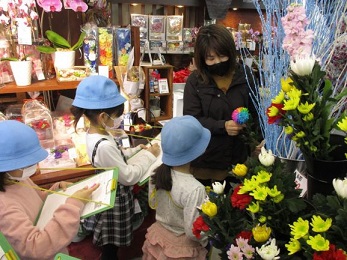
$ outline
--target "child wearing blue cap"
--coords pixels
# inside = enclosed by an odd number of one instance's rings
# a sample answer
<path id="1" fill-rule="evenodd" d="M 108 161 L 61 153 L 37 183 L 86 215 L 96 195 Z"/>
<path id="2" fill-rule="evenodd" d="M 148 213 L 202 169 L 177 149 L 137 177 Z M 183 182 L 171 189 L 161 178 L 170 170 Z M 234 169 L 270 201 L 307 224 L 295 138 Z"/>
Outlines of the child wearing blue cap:
<path id="1" fill-rule="evenodd" d="M 146 260 L 159 259 L 189 259 L 206 260 L 207 250 L 203 247 L 207 245 L 207 237 L 198 240 L 192 233 L 193 223 L 199 215 L 197 207 L 201 205 L 206 196 L 205 187 L 198 181 L 194 177 L 190 171 L 190 163 L 205 151 L 211 136 L 210 131 L 202 126 L 197 119 L 191 116 L 175 117 L 165 124 L 161 132 L 161 145 L 163 154 L 162 159 L 162 165 L 157 168 L 149 183 L 149 205 L 156 210 L 156 222 L 147 229 L 146 240 L 142 248 L 144 254 L 142 259 Z"/>
<path id="2" fill-rule="evenodd" d="M 48 152 L 41 147 L 36 133 L 32 128 L 20 122 L 13 120 L 0 121 L 0 209 L 0 230 L 18 254 L 20 259 L 53 259 L 56 254 L 60 252 L 67 254 L 68 252 L 66 246 L 71 242 L 78 232 L 81 213 L 83 209 L 85 200 L 90 199 L 92 192 L 98 188 L 99 184 L 90 189 L 86 188 L 76 192 L 66 200 L 65 204 L 60 206 L 55 212 L 53 217 L 42 230 L 34 225 L 36 219 L 40 212 L 47 193 L 42 191 L 28 178 L 33 175 L 37 169 L 37 164 L 48 156 Z M 67 182 L 61 182 L 53 185 L 51 190 L 56 190 L 60 188 L 65 189 L 68 184 Z"/>
<path id="3" fill-rule="evenodd" d="M 119 183 L 116 196 L 115 207 L 102 213 L 98 214 L 87 219 L 83 224 L 85 230 L 93 232 L 93 243 L 102 247 L 102 260 L 107 259 L 117 260 L 117 255 L 118 247 L 129 246 L 131 242 L 133 229 L 132 220 L 134 213 L 134 203 L 132 189 L 132 185 L 138 183 L 148 169 L 155 161 L 160 152 L 159 146 L 155 144 L 147 149 L 143 155 L 133 164 L 128 164 L 124 153 L 119 147 L 112 134 L 121 125 L 125 99 L 119 92 L 116 83 L 105 76 L 90 76 L 80 82 L 76 91 L 76 95 L 72 104 L 71 112 L 75 117 L 75 128 L 79 120 L 84 114 L 90 122 L 90 127 L 86 135 L 87 153 L 93 165 L 98 168 L 109 167 L 117 167 L 119 170 Z M 138 151 L 141 147 L 126 150 L 131 153 Z"/>

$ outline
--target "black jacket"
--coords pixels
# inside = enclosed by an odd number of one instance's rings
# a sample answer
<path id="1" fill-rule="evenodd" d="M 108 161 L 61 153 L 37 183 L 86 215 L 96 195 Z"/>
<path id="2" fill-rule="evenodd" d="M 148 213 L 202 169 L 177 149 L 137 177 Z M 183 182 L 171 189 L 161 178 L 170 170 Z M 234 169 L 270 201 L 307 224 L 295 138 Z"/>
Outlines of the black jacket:
<path id="1" fill-rule="evenodd" d="M 213 81 L 208 84 L 203 84 L 198 80 L 197 73 L 193 72 L 188 78 L 185 86 L 183 112 L 184 115 L 191 115 L 197 118 L 203 126 L 211 131 L 211 140 L 204 154 L 192 162 L 192 166 L 205 168 L 222 169 L 227 169 L 237 163 L 243 163 L 246 159 L 250 151 L 248 146 L 243 142 L 239 136 L 229 136 L 225 129 L 225 121 L 231 120 L 231 115 L 234 110 L 239 107 L 247 107 L 255 119 L 257 115 L 249 95 L 249 87 L 246 79 L 246 75 L 243 66 L 239 65 L 234 75 L 233 81 L 226 94 L 221 90 L 217 86 Z M 249 70 L 246 72 L 250 81 L 253 88 L 254 87 L 253 78 Z"/>

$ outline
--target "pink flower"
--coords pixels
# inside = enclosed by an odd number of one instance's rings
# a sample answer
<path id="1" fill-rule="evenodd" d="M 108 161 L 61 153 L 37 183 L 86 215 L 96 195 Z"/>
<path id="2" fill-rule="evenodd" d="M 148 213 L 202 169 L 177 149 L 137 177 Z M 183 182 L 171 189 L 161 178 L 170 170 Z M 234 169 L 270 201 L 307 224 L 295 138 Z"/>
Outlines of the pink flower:
<path id="1" fill-rule="evenodd" d="M 60 0 L 37 0 L 37 4 L 41 7 L 42 7 L 45 12 L 60 12 L 62 9 L 62 4 Z"/>
<path id="2" fill-rule="evenodd" d="M 85 12 L 88 8 L 88 6 L 84 1 L 80 0 L 69 0 L 66 2 L 69 7 L 76 12 Z"/>

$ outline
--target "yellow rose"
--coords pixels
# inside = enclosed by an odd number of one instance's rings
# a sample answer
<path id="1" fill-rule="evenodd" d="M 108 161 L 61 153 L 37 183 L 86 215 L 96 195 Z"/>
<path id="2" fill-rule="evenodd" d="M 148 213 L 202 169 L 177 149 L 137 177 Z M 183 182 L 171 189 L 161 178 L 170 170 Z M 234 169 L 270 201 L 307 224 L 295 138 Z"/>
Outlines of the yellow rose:
<path id="1" fill-rule="evenodd" d="M 247 173 L 248 169 L 246 165 L 242 164 L 238 164 L 232 169 L 234 170 L 232 170 L 235 175 L 241 177 L 245 176 Z"/>
<path id="2" fill-rule="evenodd" d="M 214 217 L 217 213 L 217 205 L 215 203 L 208 201 L 204 203 L 203 203 L 201 207 L 203 213 L 210 217 L 210 218 Z"/>

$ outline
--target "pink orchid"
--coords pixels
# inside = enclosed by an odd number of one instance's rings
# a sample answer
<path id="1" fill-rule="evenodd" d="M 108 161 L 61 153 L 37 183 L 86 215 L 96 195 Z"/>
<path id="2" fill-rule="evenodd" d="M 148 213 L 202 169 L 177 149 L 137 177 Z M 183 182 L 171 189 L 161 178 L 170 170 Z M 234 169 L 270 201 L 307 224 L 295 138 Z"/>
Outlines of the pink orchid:
<path id="1" fill-rule="evenodd" d="M 62 4 L 60 0 L 37 0 L 37 4 L 41 7 L 42 7 L 45 12 L 60 12 L 62 9 Z"/>
<path id="2" fill-rule="evenodd" d="M 82 0 L 67 0 L 66 3 L 66 5 L 70 7 L 70 8 L 76 12 L 84 12 L 88 9 L 88 5 Z"/>
<path id="3" fill-rule="evenodd" d="M 11 19 L 3 14 L 1 14 L 0 17 L 0 23 L 5 24 L 9 24 L 9 20 Z"/>

